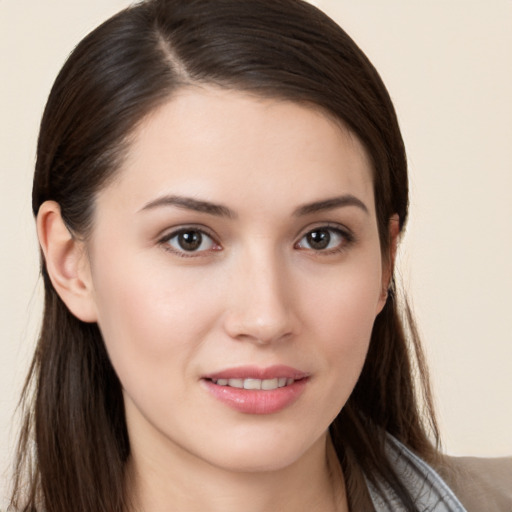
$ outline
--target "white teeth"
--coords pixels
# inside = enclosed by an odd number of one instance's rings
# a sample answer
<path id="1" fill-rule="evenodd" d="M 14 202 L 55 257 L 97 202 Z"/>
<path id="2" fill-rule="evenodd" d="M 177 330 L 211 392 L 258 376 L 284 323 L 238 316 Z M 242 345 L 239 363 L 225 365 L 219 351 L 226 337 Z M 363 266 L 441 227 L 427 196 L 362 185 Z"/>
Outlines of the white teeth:
<path id="1" fill-rule="evenodd" d="M 229 379 L 228 381 L 228 385 L 231 387 L 240 388 L 244 388 L 244 380 L 242 379 Z"/>
<path id="2" fill-rule="evenodd" d="M 262 381 L 258 379 L 245 379 L 243 385 L 244 389 L 254 389 L 258 390 L 261 389 L 262 385 Z"/>
<path id="3" fill-rule="evenodd" d="M 293 384 L 296 381 L 292 378 L 280 377 L 282 378 L 264 379 L 254 379 L 250 378 L 244 379 L 213 379 L 213 382 L 218 385 L 223 386 L 228 386 L 241 389 L 254 390 L 273 390 Z"/>
<path id="4" fill-rule="evenodd" d="M 279 379 L 275 378 L 274 379 L 270 379 L 262 380 L 261 383 L 261 389 L 266 390 L 273 390 L 278 388 L 278 380 Z"/>

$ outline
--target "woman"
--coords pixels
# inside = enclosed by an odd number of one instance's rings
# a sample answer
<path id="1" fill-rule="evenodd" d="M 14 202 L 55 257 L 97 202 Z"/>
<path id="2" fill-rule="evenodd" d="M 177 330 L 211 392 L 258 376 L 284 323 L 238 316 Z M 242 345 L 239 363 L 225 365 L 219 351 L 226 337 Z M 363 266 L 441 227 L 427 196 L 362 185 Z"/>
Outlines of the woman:
<path id="1" fill-rule="evenodd" d="M 293 0 L 155 0 L 141 3 L 110 19 L 81 42 L 57 77 L 42 120 L 32 201 L 43 255 L 45 311 L 40 341 L 26 388 L 36 385 L 35 403 L 29 404 L 21 440 L 12 508 L 23 510 L 302 510 L 464 510 L 462 504 L 430 465 L 440 466 L 436 428 L 420 346 L 407 308 L 399 309 L 393 279 L 395 248 L 407 218 L 407 175 L 404 148 L 391 101 L 374 67 L 341 29 L 312 6 Z M 411 373 L 418 366 L 428 415 L 421 416 Z M 33 437 L 37 451 L 32 462 L 29 447 Z"/>

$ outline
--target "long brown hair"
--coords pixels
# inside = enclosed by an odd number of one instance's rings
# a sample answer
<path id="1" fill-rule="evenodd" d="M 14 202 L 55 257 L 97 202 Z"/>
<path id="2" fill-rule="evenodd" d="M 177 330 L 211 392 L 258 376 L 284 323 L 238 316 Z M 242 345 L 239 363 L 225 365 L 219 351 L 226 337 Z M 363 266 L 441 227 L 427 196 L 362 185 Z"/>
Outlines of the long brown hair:
<path id="1" fill-rule="evenodd" d="M 393 105 L 377 71 L 349 36 L 321 11 L 301 0 L 148 0 L 120 12 L 88 35 L 74 50 L 58 76 L 50 94 L 41 124 L 33 189 L 33 215 L 45 200 L 57 201 L 69 230 L 86 238 L 92 227 L 96 192 L 109 183 L 121 166 L 133 132 L 142 119 L 187 84 L 207 84 L 316 106 L 342 122 L 362 141 L 372 160 L 376 209 L 383 256 L 389 249 L 388 221 L 396 213 L 402 230 L 409 211 L 406 156 Z M 20 437 L 11 505 L 13 510 L 60 512 L 126 512 L 125 467 L 130 452 L 120 383 L 111 365 L 97 325 L 81 322 L 70 313 L 52 286 L 42 258 L 42 273 L 45 289 L 45 307 L 41 333 L 23 395 L 25 418 Z M 395 286 L 392 280 L 386 305 L 375 321 L 367 359 L 355 390 L 329 430 L 347 482 L 349 501 L 353 502 L 361 474 L 377 486 L 388 482 L 409 510 L 415 510 L 414 502 L 386 460 L 384 445 L 387 431 L 425 459 L 432 460 L 436 453 L 437 433 L 423 357 L 412 318 L 405 302 L 397 300 Z"/>

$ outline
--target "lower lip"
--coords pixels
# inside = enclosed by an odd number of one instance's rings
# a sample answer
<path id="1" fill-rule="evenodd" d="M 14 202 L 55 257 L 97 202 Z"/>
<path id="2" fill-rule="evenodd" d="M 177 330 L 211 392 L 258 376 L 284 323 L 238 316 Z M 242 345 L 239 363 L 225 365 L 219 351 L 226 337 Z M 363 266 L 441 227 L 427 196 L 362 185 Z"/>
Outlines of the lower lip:
<path id="1" fill-rule="evenodd" d="M 305 388 L 308 378 L 304 378 L 294 382 L 293 384 L 272 390 L 249 390 L 226 386 L 220 386 L 211 381 L 206 379 L 202 381 L 208 391 L 217 399 L 231 408 L 237 411 L 248 414 L 269 414 L 276 413 L 292 405 L 299 397 Z"/>

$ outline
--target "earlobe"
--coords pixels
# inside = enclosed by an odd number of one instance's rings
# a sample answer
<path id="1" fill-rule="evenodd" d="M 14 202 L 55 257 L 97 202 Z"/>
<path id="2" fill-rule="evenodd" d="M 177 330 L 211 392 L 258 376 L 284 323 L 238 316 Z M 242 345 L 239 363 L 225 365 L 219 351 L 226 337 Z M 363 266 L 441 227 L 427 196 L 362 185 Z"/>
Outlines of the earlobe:
<path id="1" fill-rule="evenodd" d="M 53 201 L 46 201 L 41 205 L 37 217 L 37 231 L 39 240 L 44 256 L 48 273 L 55 290 L 73 315 L 85 322 L 95 322 L 97 318 L 93 294 L 93 290 L 89 263 L 83 242 L 75 238 L 65 224 L 62 218 L 59 204 Z"/>

